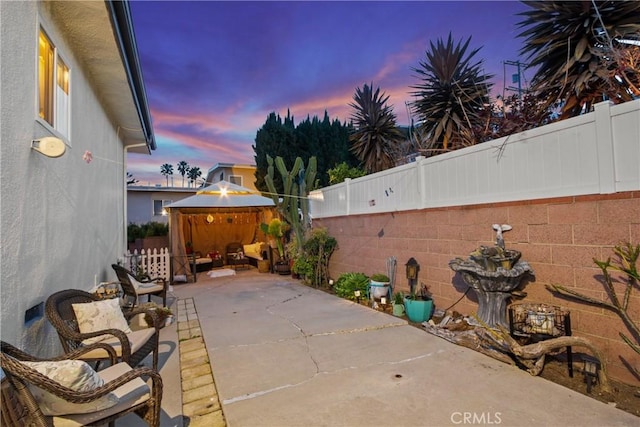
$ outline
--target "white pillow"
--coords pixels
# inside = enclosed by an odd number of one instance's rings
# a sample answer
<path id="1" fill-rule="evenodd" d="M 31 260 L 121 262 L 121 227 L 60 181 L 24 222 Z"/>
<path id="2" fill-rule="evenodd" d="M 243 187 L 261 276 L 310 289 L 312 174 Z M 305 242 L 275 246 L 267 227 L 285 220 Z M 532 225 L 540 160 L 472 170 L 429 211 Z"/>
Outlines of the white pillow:
<path id="1" fill-rule="evenodd" d="M 262 256 L 261 252 L 262 242 L 258 242 L 253 244 L 247 245 L 243 245 L 244 252 L 246 255 L 256 259 L 262 260 Z"/>
<path id="2" fill-rule="evenodd" d="M 75 313 L 79 329 L 81 333 L 85 333 L 94 332 L 107 329 L 118 329 L 123 331 L 128 334 L 132 332 L 122 312 L 120 305 L 120 299 L 114 298 L 89 303 L 71 304 Z M 103 335 L 95 337 L 87 338 L 82 342 L 86 345 L 101 341 L 112 336 L 110 335 Z"/>
<path id="3" fill-rule="evenodd" d="M 79 360 L 65 360 L 61 361 L 33 362 L 21 362 L 60 384 L 73 390 L 82 392 L 91 391 L 104 385 L 104 381 L 86 362 Z M 118 397 L 112 392 L 91 402 L 79 404 L 69 402 L 33 385 L 28 385 L 45 416 L 51 416 L 94 412 L 110 408 L 118 403 Z"/>

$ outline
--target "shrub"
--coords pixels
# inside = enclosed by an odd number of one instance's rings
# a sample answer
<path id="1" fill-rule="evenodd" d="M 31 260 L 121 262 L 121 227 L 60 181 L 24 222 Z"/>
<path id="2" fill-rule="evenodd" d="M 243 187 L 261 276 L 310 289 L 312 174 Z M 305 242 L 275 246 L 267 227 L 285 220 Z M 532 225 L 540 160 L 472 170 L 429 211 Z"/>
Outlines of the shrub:
<path id="1" fill-rule="evenodd" d="M 357 290 L 361 291 L 361 296 L 364 297 L 368 288 L 369 278 L 363 273 L 344 273 L 339 277 L 334 285 L 334 290 L 337 296 L 352 300 L 356 299 L 354 293 Z"/>
<path id="2" fill-rule="evenodd" d="M 355 167 L 351 167 L 345 162 L 341 162 L 343 163 L 338 164 L 333 168 L 329 169 L 327 172 L 329 176 L 329 184 L 332 185 L 337 184 L 343 182 L 347 178 L 356 178 L 361 177 L 366 175 L 366 172 L 363 170 Z"/>
<path id="3" fill-rule="evenodd" d="M 152 221 L 148 223 L 140 225 L 134 223 L 130 223 L 127 228 L 127 239 L 129 243 L 133 243 L 137 239 L 148 237 L 160 236 L 164 236 L 168 235 L 169 229 L 167 224 Z"/>
<path id="4" fill-rule="evenodd" d="M 288 246 L 289 255 L 294 259 L 293 271 L 298 274 L 308 283 L 316 287 L 328 284 L 328 268 L 329 260 L 332 254 L 337 247 L 337 241 L 334 237 L 330 236 L 325 228 L 316 228 L 307 234 L 307 239 L 303 242 L 301 251 L 294 236 L 292 241 Z"/>

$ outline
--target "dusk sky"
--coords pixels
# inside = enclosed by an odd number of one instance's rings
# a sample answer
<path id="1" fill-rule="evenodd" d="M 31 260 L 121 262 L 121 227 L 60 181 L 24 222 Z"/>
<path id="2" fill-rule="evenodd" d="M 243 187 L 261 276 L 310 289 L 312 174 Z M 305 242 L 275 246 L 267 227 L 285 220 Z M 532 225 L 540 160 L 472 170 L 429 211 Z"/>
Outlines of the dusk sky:
<path id="1" fill-rule="evenodd" d="M 156 1 L 132 0 L 131 6 L 139 55 L 158 148 L 150 155 L 128 154 L 128 171 L 143 185 L 166 184 L 159 167 L 166 162 L 174 166 L 174 184 L 179 187 L 183 181 L 175 165 L 182 160 L 201 168 L 204 178 L 209 168 L 218 163 L 254 164 L 253 145 L 257 131 L 272 111 L 285 117 L 289 109 L 297 124 L 308 116 L 322 118 L 326 109 L 330 118 L 346 122 L 351 114 L 350 103 L 356 88 L 371 82 L 387 94 L 400 125 L 410 123 L 406 103 L 411 101 L 412 86 L 420 82 L 412 68 L 418 67 L 431 41 L 447 37 L 450 31 L 455 41 L 471 37 L 470 49 L 481 47 L 475 59 L 484 61 L 485 72 L 495 75 L 494 95 L 503 93 L 504 61 L 525 60 L 517 55 L 522 43 L 516 23 L 523 19 L 515 14 L 528 8 L 516 1 L 429 1 L 389 2 L 345 1 L 340 2 Z M 511 86 L 511 75 L 517 72 L 515 67 L 507 67 L 507 86 Z"/>

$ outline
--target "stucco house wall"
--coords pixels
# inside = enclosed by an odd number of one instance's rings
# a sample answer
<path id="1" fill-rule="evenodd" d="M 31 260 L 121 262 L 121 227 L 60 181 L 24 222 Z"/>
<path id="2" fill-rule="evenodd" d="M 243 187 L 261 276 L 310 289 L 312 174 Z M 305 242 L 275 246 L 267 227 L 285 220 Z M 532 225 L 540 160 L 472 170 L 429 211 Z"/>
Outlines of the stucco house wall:
<path id="1" fill-rule="evenodd" d="M 4 2 L 0 3 L 2 51 L 0 60 L 2 76 L 1 143 L 1 275 L 0 282 L 2 339 L 30 352 L 45 356 L 59 353 L 61 349 L 55 332 L 43 315 L 25 323 L 25 311 L 44 302 L 54 292 L 69 288 L 92 290 L 94 283 L 115 278 L 109 265 L 122 256 L 125 248 L 125 201 L 126 145 L 136 143 L 149 152 L 148 143 L 140 130 L 135 138 L 122 129 L 142 128 L 140 118 L 136 112 L 127 116 L 125 108 L 106 107 L 109 96 L 133 104 L 133 99 L 114 37 L 107 2 Z M 69 137 L 64 137 L 37 117 L 38 37 L 40 26 L 45 30 L 71 70 L 71 114 Z M 66 152 L 61 158 L 49 158 L 30 149 L 31 140 L 45 136 L 59 137 L 66 143 Z M 95 68 L 100 58 L 110 62 L 99 67 L 113 74 L 99 74 Z M 82 156 L 89 150 L 94 158 L 88 163 Z M 97 81 L 114 81 L 114 86 L 102 86 Z M 96 44 L 105 48 L 95 51 Z M 78 31 L 88 32 L 83 38 Z M 116 92 L 124 86 L 128 91 Z"/>
<path id="2" fill-rule="evenodd" d="M 127 212 L 128 224 L 132 223 L 141 225 L 152 221 L 167 224 L 168 222 L 168 215 L 154 215 L 153 205 L 155 200 L 169 200 L 172 202 L 176 202 L 185 198 L 195 195 L 197 190 L 193 188 L 159 187 L 129 186 L 127 189 Z"/>
<path id="3" fill-rule="evenodd" d="M 231 178 L 232 176 L 241 178 L 241 182 L 233 182 L 236 184 L 257 191 L 255 184 L 255 176 L 256 166 L 252 165 L 225 163 L 218 163 L 208 170 L 205 185 L 213 184 L 222 181 L 232 182 Z"/>

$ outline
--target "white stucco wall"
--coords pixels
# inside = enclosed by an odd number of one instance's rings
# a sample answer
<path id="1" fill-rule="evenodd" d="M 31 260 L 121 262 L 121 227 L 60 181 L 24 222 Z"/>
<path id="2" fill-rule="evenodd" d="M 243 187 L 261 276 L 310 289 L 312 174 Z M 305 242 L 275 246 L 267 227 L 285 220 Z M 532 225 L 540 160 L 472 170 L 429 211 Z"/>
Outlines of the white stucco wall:
<path id="1" fill-rule="evenodd" d="M 0 274 L 1 317 L 0 329 L 2 339 L 28 351 L 43 355 L 56 354 L 61 350 L 54 330 L 43 316 L 25 325 L 25 310 L 43 301 L 52 293 L 66 288 L 93 289 L 94 280 L 100 281 L 115 278 L 110 266 L 124 251 L 124 187 L 125 155 L 115 127 L 102 109 L 96 90 L 60 31 L 61 25 L 53 20 L 40 1 L 10 2 L 0 1 L 1 31 L 1 123 L 0 218 L 1 263 Z M 37 61 L 37 41 L 39 25 L 43 26 L 71 69 L 71 135 L 66 153 L 60 158 L 48 158 L 30 149 L 31 139 L 54 134 L 37 119 L 36 103 Z M 93 161 L 88 165 L 82 158 L 86 150 L 93 152 Z M 100 31 L 113 32 L 107 19 Z"/>

